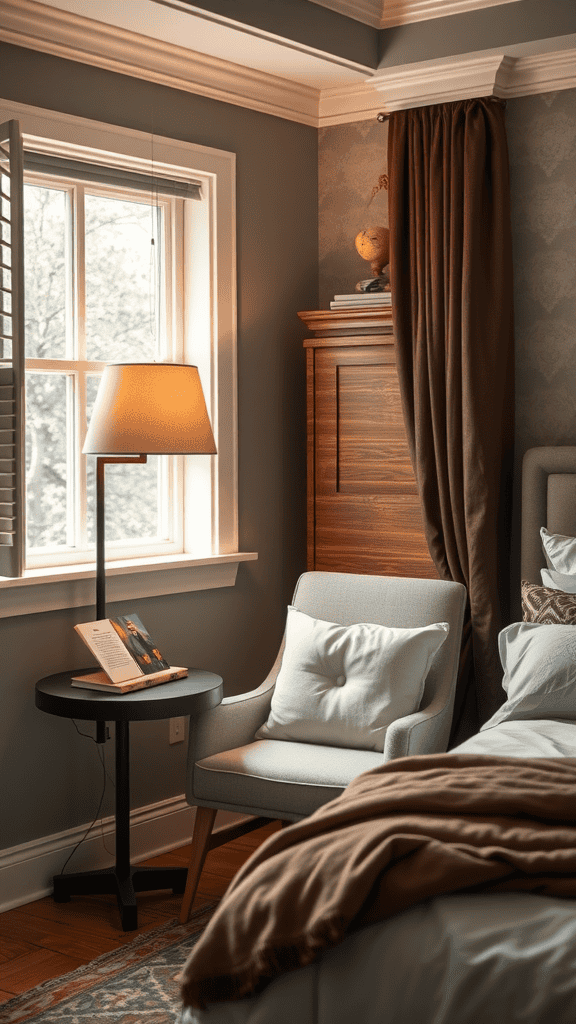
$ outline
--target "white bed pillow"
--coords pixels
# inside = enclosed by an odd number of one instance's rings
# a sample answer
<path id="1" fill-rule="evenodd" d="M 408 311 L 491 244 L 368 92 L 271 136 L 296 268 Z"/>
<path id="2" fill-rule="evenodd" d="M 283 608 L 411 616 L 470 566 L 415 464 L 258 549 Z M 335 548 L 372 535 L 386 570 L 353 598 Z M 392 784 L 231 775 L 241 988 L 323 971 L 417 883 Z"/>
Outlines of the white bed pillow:
<path id="1" fill-rule="evenodd" d="M 512 624 L 502 630 L 499 636 L 500 659 L 504 670 L 503 687 L 507 695 L 507 700 L 497 712 L 481 727 L 480 732 L 505 721 L 549 719 L 560 719 L 576 721 L 576 626 L 523 622 Z"/>
<path id="2" fill-rule="evenodd" d="M 540 533 L 545 554 L 549 568 L 563 574 L 571 575 L 576 574 L 576 538 L 557 534 L 552 534 L 545 528 L 541 528 Z"/>
<path id="3" fill-rule="evenodd" d="M 383 751 L 385 731 L 391 722 L 415 711 L 419 706 L 430 664 L 449 633 L 449 623 L 441 622 L 418 628 L 395 628 L 367 623 L 346 626 L 313 618 L 289 606 L 287 615 L 285 647 L 267 722 L 256 732 L 256 738 L 288 740 L 367 750 Z"/>
<path id="4" fill-rule="evenodd" d="M 567 574 L 558 572 L 552 569 L 541 569 L 541 577 L 543 586 L 548 588 L 570 594 L 576 594 L 576 574 Z"/>

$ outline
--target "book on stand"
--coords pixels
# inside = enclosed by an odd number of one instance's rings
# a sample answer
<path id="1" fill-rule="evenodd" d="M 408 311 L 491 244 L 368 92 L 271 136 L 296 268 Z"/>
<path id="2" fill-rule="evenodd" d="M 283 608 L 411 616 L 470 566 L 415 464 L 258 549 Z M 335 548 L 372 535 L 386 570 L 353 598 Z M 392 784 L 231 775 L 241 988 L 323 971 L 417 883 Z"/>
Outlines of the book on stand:
<path id="1" fill-rule="evenodd" d="M 391 305 L 391 292 L 378 292 L 358 293 L 357 292 L 347 295 L 335 295 L 330 304 L 330 309 L 351 309 L 363 307 L 374 308 L 386 307 Z"/>
<path id="2" fill-rule="evenodd" d="M 82 688 L 124 693 L 142 689 L 187 676 L 188 668 L 170 666 L 160 652 L 157 645 L 135 613 L 76 625 L 75 629 L 100 665 L 102 670 L 71 677 L 71 685 Z"/>

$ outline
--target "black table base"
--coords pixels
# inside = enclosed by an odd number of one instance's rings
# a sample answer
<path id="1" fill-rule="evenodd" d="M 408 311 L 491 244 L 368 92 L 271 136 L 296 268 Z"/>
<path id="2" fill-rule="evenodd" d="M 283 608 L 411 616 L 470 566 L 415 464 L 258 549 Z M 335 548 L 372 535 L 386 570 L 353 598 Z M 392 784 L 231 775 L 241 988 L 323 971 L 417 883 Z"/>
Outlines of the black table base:
<path id="1" fill-rule="evenodd" d="M 115 867 L 111 867 L 98 870 L 53 876 L 53 899 L 59 903 L 69 902 L 73 895 L 116 894 L 123 930 L 127 931 L 137 929 L 137 914 L 136 893 L 166 889 L 171 890 L 174 895 L 180 895 L 184 893 L 188 869 L 176 867 L 141 867 L 135 866 L 130 868 L 127 875 L 119 875 Z"/>
<path id="2" fill-rule="evenodd" d="M 175 867 L 145 867 L 131 866 L 130 856 L 129 737 L 129 721 L 115 721 L 115 769 L 116 797 L 115 832 L 115 865 L 107 868 L 90 871 L 58 875 L 53 878 L 53 897 L 56 902 L 68 902 L 73 895 L 116 894 L 123 931 L 129 931 L 138 928 L 137 917 L 136 892 L 169 889 L 176 895 L 184 893 L 188 869 Z"/>

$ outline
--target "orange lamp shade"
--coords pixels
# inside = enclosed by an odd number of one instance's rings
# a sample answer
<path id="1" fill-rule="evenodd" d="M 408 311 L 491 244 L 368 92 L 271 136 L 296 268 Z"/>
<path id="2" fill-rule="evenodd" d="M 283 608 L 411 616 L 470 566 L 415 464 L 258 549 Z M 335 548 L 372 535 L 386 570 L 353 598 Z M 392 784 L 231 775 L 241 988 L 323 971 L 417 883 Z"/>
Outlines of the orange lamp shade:
<path id="1" fill-rule="evenodd" d="M 198 368 L 192 365 L 160 363 L 115 363 L 106 365 L 100 383 L 83 450 L 86 454 L 108 455 L 135 454 L 213 454 L 217 451 L 202 389 Z"/>

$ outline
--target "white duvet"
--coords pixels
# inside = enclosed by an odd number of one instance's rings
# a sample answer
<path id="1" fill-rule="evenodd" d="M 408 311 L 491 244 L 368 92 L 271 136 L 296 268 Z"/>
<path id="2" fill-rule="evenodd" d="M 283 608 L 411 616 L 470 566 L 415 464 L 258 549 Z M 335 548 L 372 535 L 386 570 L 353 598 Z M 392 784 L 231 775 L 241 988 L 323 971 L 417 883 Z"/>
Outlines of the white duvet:
<path id="1" fill-rule="evenodd" d="M 576 1024 L 576 902 L 524 893 L 449 896 L 432 899 L 389 920 L 364 929 L 321 956 L 317 962 L 274 980 L 261 995 L 236 1002 L 212 1004 L 206 1011 L 187 1011 L 182 1020 L 188 1024 L 513 1024 Z M 524 757 L 576 757 L 576 726 L 569 721 L 506 722 L 479 733 L 455 749 L 462 752 Z"/>

